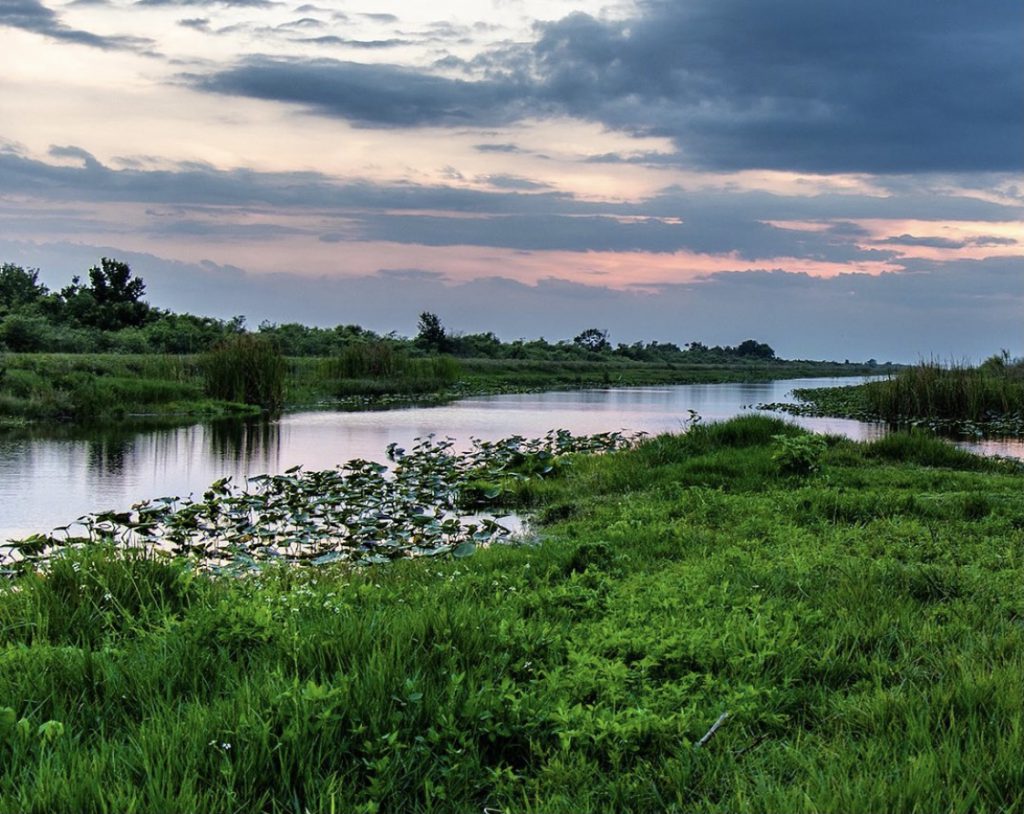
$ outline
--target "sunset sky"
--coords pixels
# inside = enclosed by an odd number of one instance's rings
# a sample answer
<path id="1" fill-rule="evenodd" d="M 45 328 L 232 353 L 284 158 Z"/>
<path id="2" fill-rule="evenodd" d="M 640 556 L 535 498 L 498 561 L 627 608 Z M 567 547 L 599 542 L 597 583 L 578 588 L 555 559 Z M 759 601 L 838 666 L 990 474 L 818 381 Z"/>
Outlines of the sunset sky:
<path id="1" fill-rule="evenodd" d="M 0 0 L 0 260 L 40 268 L 43 281 L 59 288 L 105 255 L 127 260 L 148 283 L 147 299 L 162 307 L 258 322 L 356 323 L 384 332 L 414 333 L 418 312 L 433 310 L 451 330 L 561 340 L 589 327 L 607 328 L 614 343 L 645 339 L 732 344 L 755 337 L 788 357 L 897 360 L 982 358 L 1003 348 L 1024 355 L 1024 5 L 1019 1 L 640 0 L 614 3 L 552 0 L 438 0 L 433 3 L 281 0 Z"/>

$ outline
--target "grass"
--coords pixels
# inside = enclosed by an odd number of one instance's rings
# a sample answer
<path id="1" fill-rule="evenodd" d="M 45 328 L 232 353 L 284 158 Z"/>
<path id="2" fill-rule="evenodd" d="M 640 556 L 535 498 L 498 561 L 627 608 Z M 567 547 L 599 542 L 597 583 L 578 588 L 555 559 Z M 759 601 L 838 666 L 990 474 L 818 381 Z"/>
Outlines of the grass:
<path id="1" fill-rule="evenodd" d="M 329 357 L 292 357 L 279 360 L 263 337 L 237 337 L 225 347 L 206 355 L 110 354 L 0 354 L 0 426 L 34 421 L 95 422 L 156 415 L 190 418 L 252 413 L 267 409 L 319 406 L 346 409 L 359 409 L 445 402 L 470 395 L 571 388 L 749 381 L 794 377 L 862 374 L 866 369 L 830 363 L 770 361 L 714 365 L 665 365 L 624 360 L 571 362 L 535 360 L 454 359 L 446 356 L 414 357 L 385 340 L 351 345 L 341 355 Z"/>
<path id="2" fill-rule="evenodd" d="M 239 334 L 223 341 L 201 356 L 199 362 L 204 378 L 204 391 L 207 396 L 224 401 L 256 406 L 268 410 L 280 409 L 284 399 L 285 361 L 280 351 L 272 341 L 263 336 L 251 334 Z"/>
<path id="3" fill-rule="evenodd" d="M 928 417 L 944 420 L 961 420 L 980 422 L 1016 411 L 1024 410 L 1024 361 L 1015 365 L 1002 364 L 974 368 L 960 365 L 944 366 L 934 363 L 923 363 L 903 370 L 890 378 L 866 385 L 865 392 L 869 407 L 885 420 L 896 422 L 909 418 Z"/>
<path id="4" fill-rule="evenodd" d="M 892 425 L 925 427 L 945 433 L 966 436 L 994 435 L 1009 436 L 1024 436 L 1024 361 L 1012 361 L 1005 355 L 993 357 L 978 367 L 955 365 L 945 366 L 929 362 L 906 368 L 885 379 L 851 387 L 802 389 L 793 391 L 801 403 L 760 405 L 764 408 L 800 415 L 833 415 L 868 421 L 886 422 Z"/>
<path id="5" fill-rule="evenodd" d="M 754 416 L 649 440 L 633 451 L 578 458 L 555 479 L 520 481 L 513 501 L 547 519 L 540 545 L 484 549 L 466 561 L 401 561 L 381 568 L 271 568 L 249 579 L 213 579 L 177 563 L 92 548 L 57 561 L 47 574 L 24 577 L 0 593 L 0 740 L 0 810 L 413 812 L 761 811 L 1018 811 L 1024 809 L 1024 614 L 1022 473 L 1009 465 L 946 452 L 940 441 L 921 436 L 862 445 L 829 437 L 813 474 L 786 474 L 778 453 L 801 432 L 774 420 Z M 704 747 L 699 740 L 725 711 L 730 715 Z"/>

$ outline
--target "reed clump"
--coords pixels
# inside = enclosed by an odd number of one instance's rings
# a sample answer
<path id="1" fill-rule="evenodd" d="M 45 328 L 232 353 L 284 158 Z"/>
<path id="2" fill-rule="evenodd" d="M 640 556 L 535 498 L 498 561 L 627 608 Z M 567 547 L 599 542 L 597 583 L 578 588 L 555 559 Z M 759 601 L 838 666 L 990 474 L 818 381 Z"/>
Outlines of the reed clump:
<path id="1" fill-rule="evenodd" d="M 284 404 L 285 360 L 276 344 L 268 338 L 253 334 L 240 334 L 224 340 L 200 358 L 200 364 L 204 377 L 206 394 L 213 398 L 259 406 L 265 409 L 278 409 Z"/>
<path id="2" fill-rule="evenodd" d="M 432 393 L 445 389 L 459 380 L 462 370 L 460 364 L 450 356 L 413 357 L 392 342 L 383 340 L 350 344 L 337 356 L 325 360 L 322 366 L 322 376 L 333 383 L 332 388 L 336 397 L 359 396 L 376 396 L 393 393 L 404 394 Z"/>
<path id="3" fill-rule="evenodd" d="M 1006 353 L 992 358 L 977 368 L 956 364 L 946 366 L 930 361 L 905 369 L 888 379 L 867 384 L 864 395 L 871 410 L 886 421 L 899 422 L 911 418 L 926 418 L 980 422 L 1024 410 L 1024 360 L 1011 361 Z"/>

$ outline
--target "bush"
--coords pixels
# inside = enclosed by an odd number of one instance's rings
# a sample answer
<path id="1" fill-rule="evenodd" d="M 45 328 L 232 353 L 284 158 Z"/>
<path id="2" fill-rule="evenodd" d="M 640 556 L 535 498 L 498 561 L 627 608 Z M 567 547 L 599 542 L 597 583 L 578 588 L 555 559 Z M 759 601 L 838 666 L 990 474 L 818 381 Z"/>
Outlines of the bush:
<path id="1" fill-rule="evenodd" d="M 773 454 L 773 459 L 779 466 L 780 471 L 784 474 L 801 475 L 808 475 L 820 470 L 821 462 L 827 447 L 825 439 L 819 436 L 807 434 L 793 436 L 781 435 L 772 436 L 778 447 Z"/>

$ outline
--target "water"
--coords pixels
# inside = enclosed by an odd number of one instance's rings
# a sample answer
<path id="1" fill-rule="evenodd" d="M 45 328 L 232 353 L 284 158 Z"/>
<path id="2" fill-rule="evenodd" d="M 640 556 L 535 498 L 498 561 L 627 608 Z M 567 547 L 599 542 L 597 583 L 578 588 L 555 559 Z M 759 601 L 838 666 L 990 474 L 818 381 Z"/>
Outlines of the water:
<path id="1" fill-rule="evenodd" d="M 860 380 L 817 378 L 758 383 L 687 385 L 509 395 L 471 398 L 440 407 L 353 413 L 314 411 L 290 414 L 273 421 L 227 421 L 180 427 L 124 427 L 94 431 L 70 428 L 56 431 L 10 433 L 0 436 L 0 541 L 48 531 L 86 514 L 111 509 L 124 510 L 140 499 L 199 493 L 217 478 L 232 474 L 236 482 L 250 475 L 281 472 L 297 464 L 307 469 L 327 469 L 355 458 L 383 461 L 388 443 L 410 444 L 414 438 L 433 433 L 466 443 L 471 436 L 491 440 L 511 435 L 538 436 L 554 428 L 566 428 L 577 434 L 622 430 L 652 433 L 682 431 L 692 409 L 706 421 L 730 418 L 756 403 L 791 401 L 792 388 L 856 384 Z M 811 430 L 868 440 L 885 435 L 885 426 L 843 419 L 805 417 L 788 419 Z M 1024 458 L 1024 442 L 990 441 L 971 446 L 983 452 Z"/>

